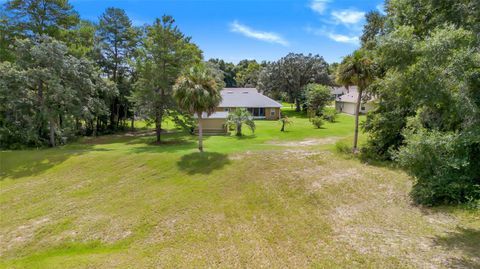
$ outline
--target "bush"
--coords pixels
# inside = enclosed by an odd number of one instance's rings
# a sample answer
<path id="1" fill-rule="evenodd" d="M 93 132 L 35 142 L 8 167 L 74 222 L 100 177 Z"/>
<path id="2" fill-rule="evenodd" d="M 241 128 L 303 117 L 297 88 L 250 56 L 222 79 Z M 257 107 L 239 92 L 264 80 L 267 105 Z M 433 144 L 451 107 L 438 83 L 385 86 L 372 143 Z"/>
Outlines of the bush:
<path id="1" fill-rule="evenodd" d="M 337 152 L 347 154 L 351 154 L 352 152 L 352 144 L 350 143 L 346 143 L 350 141 L 341 140 L 335 143 L 335 149 Z"/>
<path id="2" fill-rule="evenodd" d="M 323 119 L 320 117 L 315 117 L 311 119 L 312 124 L 317 128 L 320 128 L 324 123 Z"/>
<path id="3" fill-rule="evenodd" d="M 397 161 L 415 178 L 415 183 L 411 193 L 414 200 L 418 203 L 429 205 L 467 203 L 471 203 L 480 200 L 480 142 L 474 137 L 470 137 L 457 133 L 444 133 L 437 131 L 428 131 L 424 129 L 414 131 L 408 131 L 405 133 L 406 143 L 394 156 Z"/>
<path id="4" fill-rule="evenodd" d="M 328 87 L 324 85 L 316 84 L 309 84 L 304 87 L 305 101 L 305 108 L 314 112 L 317 116 L 322 114 L 324 107 L 332 101 L 333 101 L 333 97 Z"/>
<path id="5" fill-rule="evenodd" d="M 338 116 L 338 113 L 336 109 L 332 107 L 325 107 L 322 112 L 322 115 L 323 119 L 329 122 L 335 122 Z"/>

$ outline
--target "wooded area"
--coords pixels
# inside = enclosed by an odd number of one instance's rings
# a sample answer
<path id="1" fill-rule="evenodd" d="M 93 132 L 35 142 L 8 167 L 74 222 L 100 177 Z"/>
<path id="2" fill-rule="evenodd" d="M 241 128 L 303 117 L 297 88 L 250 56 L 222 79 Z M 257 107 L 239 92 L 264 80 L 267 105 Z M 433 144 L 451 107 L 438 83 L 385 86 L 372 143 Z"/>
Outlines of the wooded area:
<path id="1" fill-rule="evenodd" d="M 368 13 L 360 48 L 338 64 L 329 64 L 319 55 L 291 53 L 276 61 L 259 63 L 254 60 L 243 60 L 236 64 L 217 59 L 204 60 L 201 49 L 183 34 L 173 18 L 167 15 L 157 19 L 150 25 L 135 28 L 123 9 L 108 8 L 97 22 L 83 20 L 67 1 L 45 0 L 9 0 L 3 6 L 0 21 L 0 147 L 10 149 L 65 144 L 81 136 L 95 136 L 132 128 L 136 118 L 146 119 L 156 125 L 157 142 L 161 140 L 162 122 L 165 116 L 172 117 L 177 124 L 192 129 L 192 112 L 199 111 L 186 106 L 179 106 L 174 97 L 174 85 L 182 74 L 187 78 L 192 66 L 203 65 L 218 84 L 230 87 L 256 87 L 273 98 L 295 103 L 297 111 L 314 109 L 317 116 L 323 113 L 325 89 L 319 89 L 313 84 L 357 86 L 359 90 L 353 151 L 365 160 L 396 162 L 405 168 L 416 180 L 413 195 L 416 201 L 427 205 L 474 202 L 480 198 L 480 22 L 480 2 L 473 0 L 448 1 L 428 0 L 390 0 L 385 3 L 386 15 L 375 11 Z M 363 125 L 358 120 L 360 99 L 375 96 L 375 105 Z M 368 135 L 368 143 L 360 147 L 356 141 L 361 127 Z"/>

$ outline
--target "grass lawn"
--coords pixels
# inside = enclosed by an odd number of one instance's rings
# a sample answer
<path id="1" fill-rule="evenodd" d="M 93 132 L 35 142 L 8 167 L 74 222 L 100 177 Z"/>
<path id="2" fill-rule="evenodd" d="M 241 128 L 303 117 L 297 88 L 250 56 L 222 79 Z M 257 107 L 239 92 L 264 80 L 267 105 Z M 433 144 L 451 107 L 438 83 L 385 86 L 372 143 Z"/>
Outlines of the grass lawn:
<path id="1" fill-rule="evenodd" d="M 352 139 L 354 117 L 342 114 L 337 123 L 328 123 L 320 129 L 314 129 L 306 118 L 284 107 L 293 122 L 284 133 L 280 132 L 280 123 L 275 121 L 258 121 L 255 135 L 246 130 L 246 136 L 215 136 L 205 138 L 206 153 L 197 153 L 196 137 L 180 133 L 165 134 L 161 145 L 154 144 L 154 137 L 145 131 L 86 139 L 60 148 L 1 152 L 0 199 L 0 268 L 179 268 L 190 267 L 347 268 L 405 268 L 480 267 L 480 213 L 460 208 L 448 207 L 430 209 L 413 205 L 408 195 L 412 180 L 401 170 L 364 164 L 355 159 L 332 151 L 335 141 Z"/>

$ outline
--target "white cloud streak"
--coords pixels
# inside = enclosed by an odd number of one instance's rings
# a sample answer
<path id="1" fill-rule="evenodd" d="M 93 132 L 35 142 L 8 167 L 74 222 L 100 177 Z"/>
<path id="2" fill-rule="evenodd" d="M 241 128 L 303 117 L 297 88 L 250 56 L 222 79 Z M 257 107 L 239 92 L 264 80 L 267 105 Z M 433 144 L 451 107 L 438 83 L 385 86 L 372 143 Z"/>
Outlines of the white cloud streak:
<path id="1" fill-rule="evenodd" d="M 364 17 L 365 16 L 365 12 L 355 10 L 351 9 L 346 9 L 348 10 L 337 10 L 332 12 L 331 14 L 332 16 L 337 22 L 345 24 L 356 24 L 360 22 Z"/>
<path id="2" fill-rule="evenodd" d="M 337 42 L 343 43 L 347 43 L 357 45 L 359 44 L 359 37 L 357 36 L 349 36 L 340 34 L 332 33 L 327 33 L 327 36 L 331 39 Z"/>
<path id="3" fill-rule="evenodd" d="M 312 0 L 309 7 L 315 12 L 319 14 L 323 14 L 327 8 L 327 3 L 328 5 L 329 0 Z"/>
<path id="4" fill-rule="evenodd" d="M 321 29 L 317 29 L 309 27 L 308 28 L 307 26 L 306 31 L 315 35 L 321 36 L 325 36 L 332 40 L 336 42 L 343 43 L 345 43 L 355 45 L 359 45 L 360 41 L 358 36 L 352 35 L 345 35 L 336 33 L 331 31 L 332 30 Z"/>
<path id="5" fill-rule="evenodd" d="M 283 37 L 276 33 L 272 32 L 265 32 L 256 30 L 249 27 L 238 22 L 239 21 L 235 21 L 230 24 L 230 29 L 232 32 L 239 33 L 245 36 L 266 42 L 279 44 L 285 46 L 289 46 L 289 42 L 283 38 Z"/>

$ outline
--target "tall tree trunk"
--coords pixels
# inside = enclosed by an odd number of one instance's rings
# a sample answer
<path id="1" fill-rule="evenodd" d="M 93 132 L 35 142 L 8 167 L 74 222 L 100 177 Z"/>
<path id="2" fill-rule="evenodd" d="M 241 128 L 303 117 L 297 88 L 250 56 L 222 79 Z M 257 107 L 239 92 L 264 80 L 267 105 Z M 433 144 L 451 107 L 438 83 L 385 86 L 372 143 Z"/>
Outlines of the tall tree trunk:
<path id="1" fill-rule="evenodd" d="M 50 127 L 49 125 L 50 133 L 50 145 L 51 147 L 55 147 L 55 125 L 53 117 L 50 117 L 49 123 Z"/>
<path id="2" fill-rule="evenodd" d="M 99 120 L 97 116 L 95 120 L 94 118 L 95 124 L 93 127 L 93 136 L 96 137 L 98 132 L 99 126 Z"/>
<path id="3" fill-rule="evenodd" d="M 301 110 L 300 101 L 297 97 L 295 100 L 296 107 L 295 111 L 298 112 L 302 111 Z"/>
<path id="4" fill-rule="evenodd" d="M 236 126 L 236 134 L 237 136 L 241 136 L 242 134 L 242 123 L 237 123 Z"/>
<path id="5" fill-rule="evenodd" d="M 119 102 L 116 106 L 116 116 L 117 114 L 116 123 L 116 127 L 118 130 L 120 119 L 120 104 Z"/>
<path id="6" fill-rule="evenodd" d="M 110 112 L 110 128 L 113 130 L 115 127 L 115 110 L 116 102 L 116 98 L 114 98 L 112 105 L 111 103 Z"/>
<path id="7" fill-rule="evenodd" d="M 156 115 L 155 123 L 156 125 L 156 142 L 159 143 L 161 142 L 161 130 L 162 118 L 162 114 L 157 112 Z"/>
<path id="8" fill-rule="evenodd" d="M 134 112 L 131 119 L 131 130 L 134 131 L 135 129 L 134 125 L 135 117 Z"/>
<path id="9" fill-rule="evenodd" d="M 199 131 L 198 136 L 199 141 L 198 148 L 200 152 L 203 152 L 203 135 L 202 118 L 202 112 L 196 114 L 198 114 L 198 127 Z"/>
<path id="10" fill-rule="evenodd" d="M 359 123 L 359 114 L 363 89 L 362 89 L 359 87 L 358 97 L 355 110 L 355 125 L 354 138 L 353 153 L 357 153 L 358 149 L 357 148 L 358 141 Z"/>
<path id="11" fill-rule="evenodd" d="M 281 132 L 284 132 L 285 128 L 285 123 L 283 120 L 282 123 Z"/>

